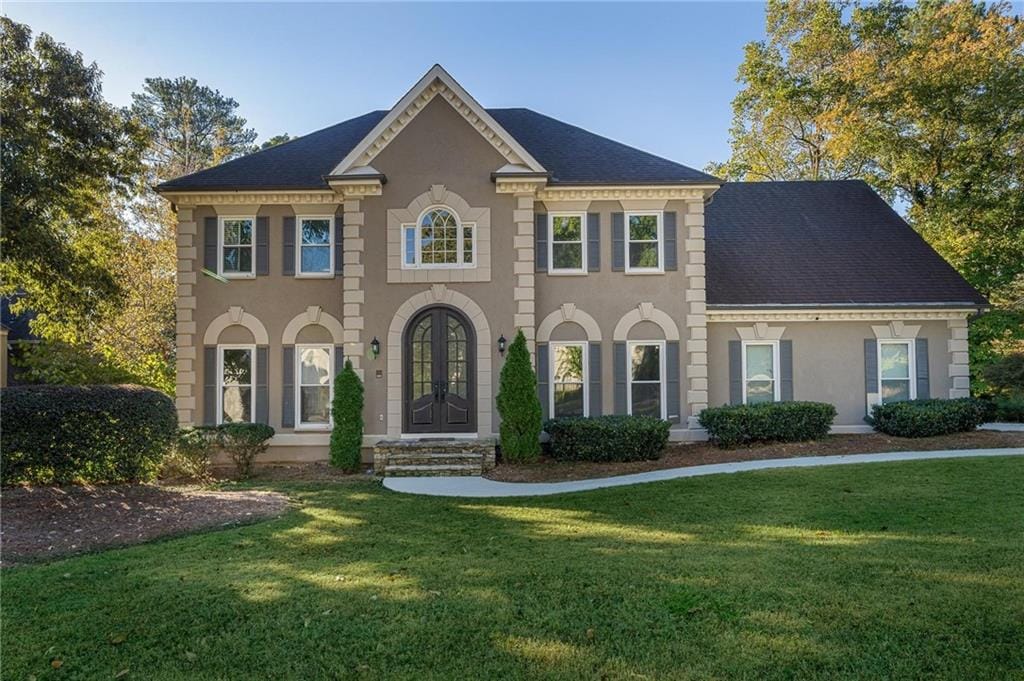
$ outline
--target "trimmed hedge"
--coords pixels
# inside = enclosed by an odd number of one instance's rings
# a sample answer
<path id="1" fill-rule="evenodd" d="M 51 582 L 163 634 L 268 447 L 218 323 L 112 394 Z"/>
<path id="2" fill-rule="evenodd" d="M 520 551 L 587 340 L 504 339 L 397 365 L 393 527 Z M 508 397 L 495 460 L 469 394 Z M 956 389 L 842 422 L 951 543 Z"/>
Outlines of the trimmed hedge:
<path id="1" fill-rule="evenodd" d="M 266 451 L 269 445 L 269 440 L 274 436 L 275 431 L 271 426 L 261 423 L 239 422 L 231 422 L 218 425 L 214 429 L 214 442 L 216 446 L 227 452 L 235 464 L 237 472 L 241 478 L 248 478 L 251 474 L 255 457 Z"/>
<path id="2" fill-rule="evenodd" d="M 175 404 L 169 396 L 153 389 L 130 385 L 96 385 L 92 386 L 18 386 L 5 388 L 0 399 L 0 420 L 3 424 L 0 439 L 0 480 L 4 484 L 118 483 L 152 480 L 157 474 L 163 458 L 174 449 L 178 431 Z"/>
<path id="3" fill-rule="evenodd" d="M 556 460 L 587 461 L 601 462 L 651 460 L 659 458 L 668 441 L 670 425 L 668 421 L 646 416 L 601 416 L 589 418 L 565 418 L 549 420 L 543 429 L 551 436 L 548 444 L 550 456 Z"/>
<path id="4" fill-rule="evenodd" d="M 992 420 L 1000 422 L 1009 422 L 1024 423 L 1024 398 L 998 399 L 994 400 L 994 415 Z"/>
<path id="5" fill-rule="evenodd" d="M 821 439 L 826 436 L 837 413 L 835 407 L 828 403 L 790 401 L 782 402 L 717 407 L 704 409 L 699 417 L 699 422 L 708 432 L 710 441 L 721 447 L 729 447 L 757 442 L 792 442 Z"/>
<path id="6" fill-rule="evenodd" d="M 897 402 L 874 406 L 870 417 L 866 419 L 877 431 L 890 435 L 909 438 L 937 436 L 972 431 L 979 425 L 992 419 L 994 412 L 993 404 L 972 397 L 959 399 L 931 399 Z"/>

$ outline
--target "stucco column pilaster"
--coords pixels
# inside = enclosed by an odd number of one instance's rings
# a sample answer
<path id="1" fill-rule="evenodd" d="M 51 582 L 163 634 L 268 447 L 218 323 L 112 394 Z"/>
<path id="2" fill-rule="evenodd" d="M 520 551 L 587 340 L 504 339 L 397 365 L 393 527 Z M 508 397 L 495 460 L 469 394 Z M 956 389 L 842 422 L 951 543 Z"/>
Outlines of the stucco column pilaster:
<path id="1" fill-rule="evenodd" d="M 686 299 L 687 305 L 686 325 L 687 329 L 687 359 L 686 376 L 687 384 L 686 399 L 689 428 L 700 428 L 697 417 L 708 406 L 708 356 L 707 339 L 704 202 L 701 198 L 687 201 L 687 211 L 684 217 L 685 238 L 684 249 L 686 255 L 685 272 L 687 279 Z"/>
<path id="2" fill-rule="evenodd" d="M 351 360 L 353 367 L 360 378 L 364 380 L 364 370 L 361 365 L 365 346 L 363 335 L 365 323 L 363 312 L 365 301 L 364 279 L 365 275 L 363 256 L 365 249 L 365 241 L 362 235 L 365 217 L 361 209 L 361 199 L 345 197 L 343 205 L 343 255 L 344 269 L 342 281 L 344 342 L 345 358 Z"/>
<path id="3" fill-rule="evenodd" d="M 966 318 L 947 320 L 947 326 L 950 332 L 947 349 L 950 357 L 950 361 L 948 369 L 951 385 L 948 398 L 953 399 L 970 396 L 970 384 L 968 342 L 968 322 Z"/>
<path id="4" fill-rule="evenodd" d="M 514 326 L 523 331 L 532 357 L 535 353 L 536 345 L 535 288 L 535 234 L 534 211 L 535 191 L 514 193 L 515 202 L 514 219 L 516 229 L 514 239 L 516 258 L 513 266 L 515 278 L 514 298 L 516 305 L 514 317 Z"/>
<path id="5" fill-rule="evenodd" d="M 183 426 L 193 425 L 196 406 L 195 390 L 196 374 L 194 365 L 197 355 L 195 340 L 197 330 L 194 315 L 196 304 L 194 289 L 197 277 L 195 266 L 197 255 L 196 238 L 197 230 L 192 207 L 178 207 L 177 212 L 178 219 L 176 232 L 177 252 L 176 339 L 176 405 L 179 424 Z"/>

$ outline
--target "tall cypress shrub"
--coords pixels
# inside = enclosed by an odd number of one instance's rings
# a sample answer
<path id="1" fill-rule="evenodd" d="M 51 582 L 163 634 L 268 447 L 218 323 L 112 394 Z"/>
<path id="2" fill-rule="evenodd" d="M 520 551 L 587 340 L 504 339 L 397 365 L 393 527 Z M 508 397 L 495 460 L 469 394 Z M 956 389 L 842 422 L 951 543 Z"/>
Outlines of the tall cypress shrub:
<path id="1" fill-rule="evenodd" d="M 361 462 L 361 450 L 364 427 L 363 419 L 364 395 L 363 384 L 353 368 L 350 360 L 346 360 L 343 370 L 335 377 L 332 407 L 333 426 L 330 442 L 330 452 L 331 464 L 348 472 L 356 472 Z"/>
<path id="2" fill-rule="evenodd" d="M 540 435 L 542 428 L 542 411 L 537 392 L 537 378 L 532 366 L 525 336 L 520 329 L 509 349 L 500 377 L 500 384 L 497 399 L 497 408 L 501 417 L 500 436 L 502 455 L 505 459 L 515 462 L 527 462 L 536 460 L 540 453 Z"/>

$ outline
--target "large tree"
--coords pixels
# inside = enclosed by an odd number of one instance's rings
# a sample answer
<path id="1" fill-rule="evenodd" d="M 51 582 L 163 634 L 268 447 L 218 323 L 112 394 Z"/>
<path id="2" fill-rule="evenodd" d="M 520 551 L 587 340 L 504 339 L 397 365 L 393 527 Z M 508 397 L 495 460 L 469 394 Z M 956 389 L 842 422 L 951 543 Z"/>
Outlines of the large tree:
<path id="1" fill-rule="evenodd" d="M 864 178 L 886 197 L 904 207 L 910 223 L 1000 310 L 976 327 L 973 359 L 984 360 L 995 352 L 1024 346 L 1024 25 L 1007 4 L 927 0 L 909 6 L 895 0 L 855 6 L 826 0 L 770 0 L 767 9 L 767 40 L 747 45 L 738 79 L 742 87 L 734 102 L 731 159 L 708 167 L 731 180 Z"/>
<path id="2" fill-rule="evenodd" d="M 142 131 L 127 114 L 102 99 L 100 69 L 44 33 L 33 40 L 29 27 L 0 16 L 0 114 L 4 130 L 0 138 L 2 238 L 3 261 L 0 268 L 3 293 L 20 290 L 28 294 L 19 300 L 37 310 L 36 330 L 49 325 L 85 324 L 123 292 L 110 266 L 117 256 L 118 218 L 108 211 L 109 203 L 128 197 L 137 185 L 144 139 Z"/>
<path id="3" fill-rule="evenodd" d="M 235 112 L 239 105 L 234 99 L 222 95 L 219 91 L 198 83 L 196 79 L 182 76 L 177 78 L 146 78 L 142 92 L 133 94 L 133 113 L 149 133 L 150 142 L 146 155 L 147 166 L 153 171 L 155 180 L 160 181 L 195 172 L 251 152 L 257 135 L 255 130 L 246 127 L 247 121 Z"/>

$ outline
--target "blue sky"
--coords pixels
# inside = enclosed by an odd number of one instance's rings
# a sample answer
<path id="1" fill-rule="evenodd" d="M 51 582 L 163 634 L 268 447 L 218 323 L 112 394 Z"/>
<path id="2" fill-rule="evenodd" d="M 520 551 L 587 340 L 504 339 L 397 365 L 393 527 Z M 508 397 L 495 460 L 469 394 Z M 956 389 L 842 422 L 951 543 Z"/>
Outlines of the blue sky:
<path id="1" fill-rule="evenodd" d="M 188 75 L 238 100 L 241 113 L 264 139 L 278 133 L 303 134 L 366 112 L 391 107 L 434 62 L 440 63 L 485 107 L 524 106 L 697 168 L 728 156 L 728 132 L 736 72 L 745 42 L 764 38 L 763 6 L 759 3 L 545 4 L 29 4 L 6 2 L 4 13 L 75 48 L 104 71 L 104 95 L 115 104 L 126 105 L 145 77 Z"/>

